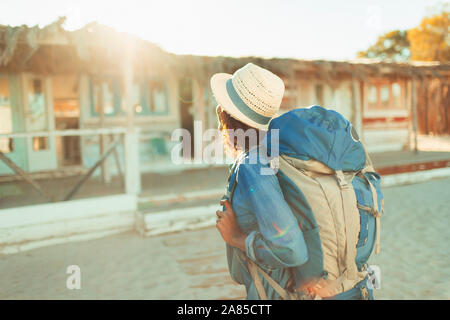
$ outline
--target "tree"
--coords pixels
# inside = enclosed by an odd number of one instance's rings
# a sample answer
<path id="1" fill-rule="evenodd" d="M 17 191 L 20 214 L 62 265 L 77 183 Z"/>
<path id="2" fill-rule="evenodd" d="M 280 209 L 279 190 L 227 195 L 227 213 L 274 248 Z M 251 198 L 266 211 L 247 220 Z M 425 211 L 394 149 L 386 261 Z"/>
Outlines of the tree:
<path id="1" fill-rule="evenodd" d="M 358 52 L 358 58 L 376 58 L 384 60 L 402 61 L 406 61 L 409 59 L 410 53 L 409 49 L 408 32 L 403 30 L 395 30 L 386 33 L 380 36 L 375 44 L 369 47 L 366 51 L 362 51 Z"/>
<path id="2" fill-rule="evenodd" d="M 421 23 L 415 28 L 406 31 L 396 30 L 386 33 L 380 36 L 375 44 L 371 46 L 365 51 L 358 52 L 358 57 L 363 58 L 376 58 L 384 60 L 403 61 L 411 60 L 424 61 L 433 61 L 450 62 L 450 3 L 442 3 L 428 9 L 428 16 L 422 19 Z"/>
<path id="3" fill-rule="evenodd" d="M 430 61 L 450 62 L 450 38 L 449 34 L 450 24 L 450 11 L 445 11 L 431 17 L 424 18 L 418 27 L 411 29 L 408 33 L 408 39 L 410 43 L 411 60 Z"/>

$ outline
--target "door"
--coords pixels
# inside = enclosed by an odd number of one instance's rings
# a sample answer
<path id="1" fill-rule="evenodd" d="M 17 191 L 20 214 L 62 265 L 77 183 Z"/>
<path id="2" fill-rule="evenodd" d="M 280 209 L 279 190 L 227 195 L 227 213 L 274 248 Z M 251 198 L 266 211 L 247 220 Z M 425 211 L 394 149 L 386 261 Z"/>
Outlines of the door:
<path id="1" fill-rule="evenodd" d="M 22 113 L 20 101 L 20 76 L 14 75 L 0 74 L 0 133 L 5 134 L 23 131 Z M 24 170 L 28 169 L 26 144 L 24 138 L 8 138 L 0 138 L 0 151 L 3 153 L 18 166 Z M 0 161 L 0 175 L 14 174 L 13 170 L 9 168 L 6 164 Z"/>
<path id="2" fill-rule="evenodd" d="M 51 85 L 51 78 L 26 74 L 23 79 L 24 81 L 24 96 L 25 126 L 27 132 L 35 132 L 50 131 L 54 130 L 54 126 L 53 103 Z M 30 172 L 52 170 L 57 168 L 56 141 L 55 136 L 35 136 L 27 139 L 28 163 L 28 168 Z"/>
<path id="3" fill-rule="evenodd" d="M 60 130 L 79 129 L 79 123 L 80 113 L 78 93 L 78 77 L 75 73 L 68 75 L 55 75 L 52 77 L 53 109 L 56 130 Z M 59 167 L 68 166 L 80 165 L 81 163 L 80 136 L 56 136 L 58 161 Z"/>
<path id="4" fill-rule="evenodd" d="M 191 78 L 184 78 L 179 81 L 180 116 L 181 118 L 181 127 L 189 131 L 191 136 L 190 146 L 183 143 L 183 155 L 190 158 L 194 156 L 194 118 L 193 111 L 194 113 L 193 98 L 193 94 L 192 90 L 193 86 L 193 82 Z M 185 150 L 190 148 L 190 152 L 185 152 L 188 150 Z"/>

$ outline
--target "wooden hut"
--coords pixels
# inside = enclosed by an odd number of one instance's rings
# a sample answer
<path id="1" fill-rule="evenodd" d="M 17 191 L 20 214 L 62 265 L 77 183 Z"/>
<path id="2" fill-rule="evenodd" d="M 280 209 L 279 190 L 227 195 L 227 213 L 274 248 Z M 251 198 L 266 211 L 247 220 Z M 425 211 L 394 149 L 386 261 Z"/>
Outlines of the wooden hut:
<path id="1" fill-rule="evenodd" d="M 371 153 L 412 148 L 410 141 L 415 131 L 426 134 L 450 134 L 449 113 L 450 100 L 449 89 L 450 65 L 437 63 L 391 63 L 365 60 L 349 61 L 317 61 L 286 59 L 211 57 L 169 54 L 153 44 L 98 24 L 90 24 L 79 30 L 70 32 L 62 29 L 63 19 L 43 28 L 0 26 L 0 134 L 19 133 L 34 133 L 72 129 L 93 129 L 119 127 L 140 129 L 140 171 L 165 171 L 171 168 L 170 153 L 172 144 L 171 133 L 175 128 L 184 128 L 194 134 L 194 122 L 199 120 L 203 129 L 216 127 L 215 104 L 209 86 L 209 77 L 216 72 L 233 72 L 250 61 L 281 75 L 286 85 L 286 91 L 280 112 L 295 108 L 318 104 L 338 111 L 351 120 Z M 71 172 L 91 166 L 109 143 L 108 136 L 42 136 L 36 135 L 25 138 L 0 137 L 0 150 L 24 170 L 30 172 Z M 0 176 L 13 173 L 4 163 L 0 163 Z M 102 172 L 110 172 L 107 177 L 114 173 L 114 165 L 106 163 Z"/>

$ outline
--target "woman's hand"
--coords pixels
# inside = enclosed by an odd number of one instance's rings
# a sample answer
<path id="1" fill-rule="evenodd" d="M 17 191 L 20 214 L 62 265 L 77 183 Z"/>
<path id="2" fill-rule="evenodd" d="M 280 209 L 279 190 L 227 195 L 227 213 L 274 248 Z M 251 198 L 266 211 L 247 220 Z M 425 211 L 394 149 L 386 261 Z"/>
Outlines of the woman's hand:
<path id="1" fill-rule="evenodd" d="M 237 222 L 235 214 L 228 200 L 221 200 L 220 203 L 221 205 L 225 206 L 225 211 L 215 211 L 218 218 L 217 221 L 216 226 L 224 240 L 228 244 L 234 247 L 239 248 L 245 252 L 246 251 L 245 240 L 247 236 L 240 228 Z"/>

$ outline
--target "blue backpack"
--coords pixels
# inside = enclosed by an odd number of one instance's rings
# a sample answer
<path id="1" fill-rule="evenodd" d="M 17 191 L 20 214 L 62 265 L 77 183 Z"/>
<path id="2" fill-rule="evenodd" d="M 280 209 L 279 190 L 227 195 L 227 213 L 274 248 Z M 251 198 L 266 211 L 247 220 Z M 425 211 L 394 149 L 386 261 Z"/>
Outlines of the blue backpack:
<path id="1" fill-rule="evenodd" d="M 271 152 L 271 167 L 275 170 L 286 201 L 290 206 L 300 226 L 307 246 L 309 259 L 305 264 L 290 269 L 295 283 L 292 286 L 294 293 L 279 286 L 268 274 L 249 259 L 246 259 L 260 297 L 264 298 L 265 292 L 257 273 L 261 274 L 283 299 L 307 299 L 330 298 L 359 286 L 365 296 L 369 295 L 366 286 L 367 273 L 367 262 L 374 248 L 379 252 L 380 228 L 380 215 L 383 211 L 383 197 L 380 187 L 380 177 L 374 170 L 369 157 L 350 122 L 337 112 L 317 106 L 304 109 L 294 109 L 272 120 L 267 136 L 269 155 Z M 274 155 L 271 143 L 271 129 L 279 129 L 279 155 Z"/>

